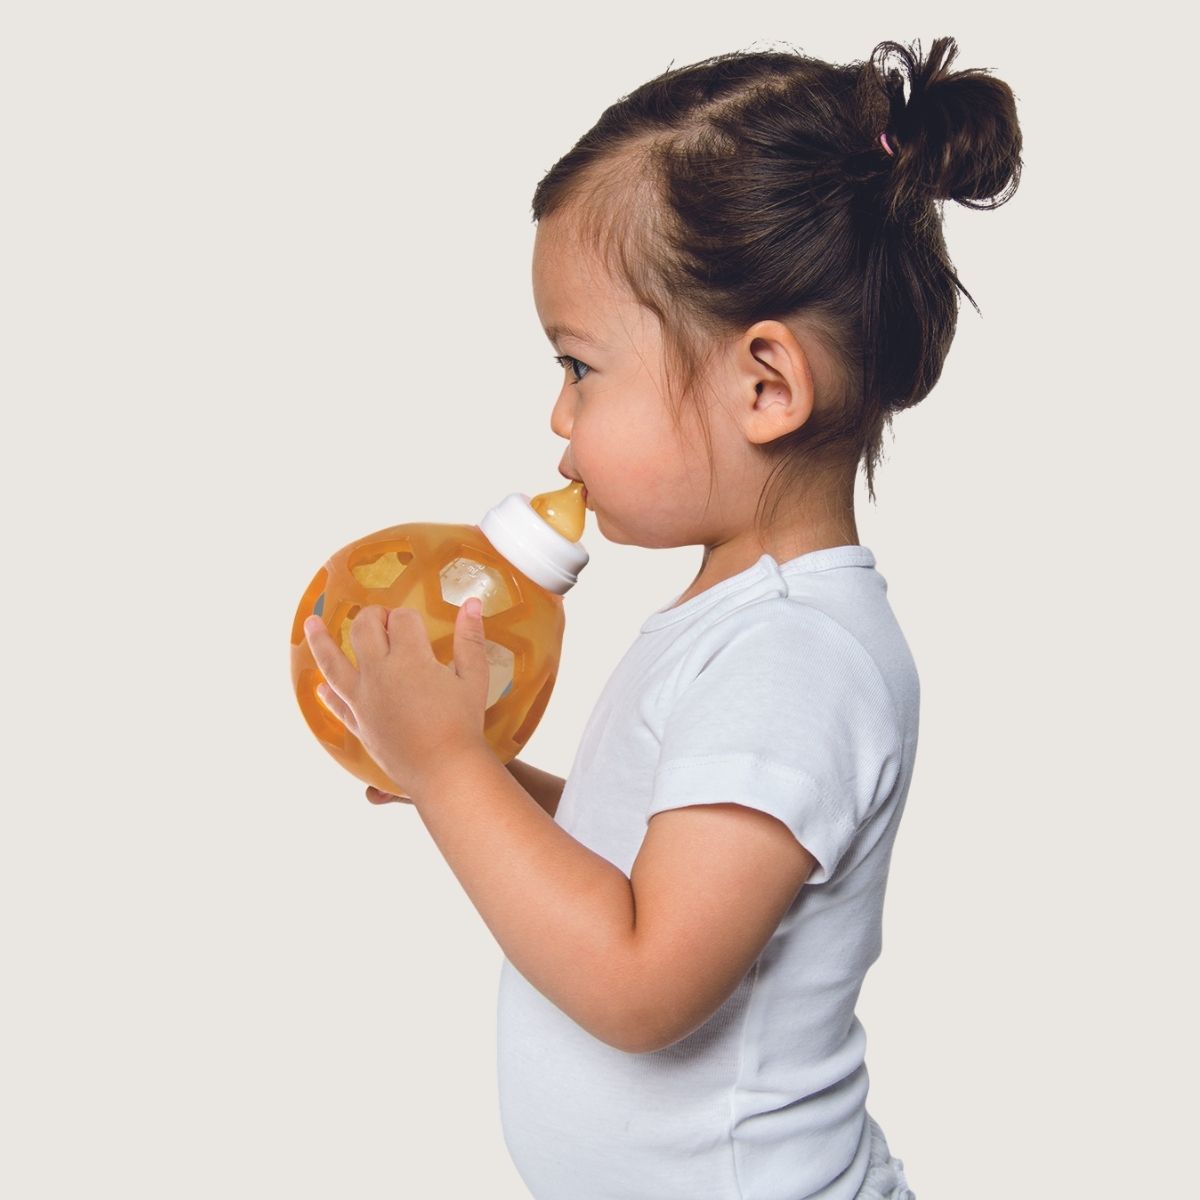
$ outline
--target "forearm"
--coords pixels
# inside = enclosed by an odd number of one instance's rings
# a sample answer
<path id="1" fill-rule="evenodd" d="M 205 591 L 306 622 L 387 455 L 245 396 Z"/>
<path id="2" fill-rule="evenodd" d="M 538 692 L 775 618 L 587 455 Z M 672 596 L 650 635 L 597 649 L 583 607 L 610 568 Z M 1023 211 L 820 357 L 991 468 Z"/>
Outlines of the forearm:
<path id="1" fill-rule="evenodd" d="M 551 817 L 555 817 L 565 783 L 564 779 L 514 758 L 506 764 L 510 774 L 537 802 Z"/>
<path id="2" fill-rule="evenodd" d="M 631 882 L 617 867 L 579 842 L 559 826 L 504 766 L 485 742 L 469 751 L 446 757 L 414 791 L 414 805 L 444 858 L 512 965 L 535 988 L 592 1035 L 621 1049 L 628 1023 L 632 985 L 634 907 Z"/>

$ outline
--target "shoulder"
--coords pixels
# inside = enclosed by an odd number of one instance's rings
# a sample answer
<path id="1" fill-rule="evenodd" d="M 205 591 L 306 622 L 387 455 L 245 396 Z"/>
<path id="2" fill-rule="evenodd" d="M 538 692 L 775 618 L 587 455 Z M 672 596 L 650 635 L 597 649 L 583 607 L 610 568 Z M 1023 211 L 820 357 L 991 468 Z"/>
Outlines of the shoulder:
<path id="1" fill-rule="evenodd" d="M 799 731 L 823 732 L 841 739 L 866 737 L 873 742 L 900 743 L 903 739 L 902 705 L 884 670 L 857 636 L 822 609 L 785 597 L 771 597 L 728 612 L 701 632 L 659 694 L 659 720 L 678 731 L 681 723 L 695 727 L 694 744 L 714 719 L 726 723 L 750 744 L 774 737 L 783 745 L 793 744 Z"/>
<path id="2" fill-rule="evenodd" d="M 757 599 L 722 613 L 699 633 L 698 640 L 707 641 L 715 647 L 772 636 L 797 637 L 810 641 L 829 641 L 841 644 L 852 642 L 858 644 L 858 640 L 845 624 L 814 603 L 789 595 L 774 595 Z"/>
<path id="3" fill-rule="evenodd" d="M 788 596 L 763 598 L 723 614 L 697 636 L 685 659 L 677 682 L 682 687 L 705 671 L 752 663 L 763 670 L 762 681 L 785 680 L 794 672 L 836 668 L 839 676 L 851 675 L 887 689 L 883 672 L 865 645 L 847 626 L 820 608 Z"/>

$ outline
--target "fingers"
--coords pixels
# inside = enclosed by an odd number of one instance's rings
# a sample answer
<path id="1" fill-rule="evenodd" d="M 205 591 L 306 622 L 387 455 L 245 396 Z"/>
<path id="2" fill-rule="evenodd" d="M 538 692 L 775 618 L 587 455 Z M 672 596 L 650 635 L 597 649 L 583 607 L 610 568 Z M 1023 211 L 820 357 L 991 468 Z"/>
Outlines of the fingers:
<path id="1" fill-rule="evenodd" d="M 360 661 L 367 654 L 383 657 L 387 655 L 388 645 L 388 611 L 383 605 L 367 605 L 360 610 L 351 624 L 349 634 L 351 643 Z"/>
<path id="2" fill-rule="evenodd" d="M 432 656 L 432 648 L 424 621 L 419 612 L 412 608 L 402 606 L 385 611 L 386 639 L 391 643 L 397 645 L 403 654 L 422 653 Z"/>
<path id="3" fill-rule="evenodd" d="M 332 689 L 328 684 L 318 685 L 317 694 L 319 699 L 354 735 L 358 736 L 357 724 L 353 712 Z"/>
<path id="4" fill-rule="evenodd" d="M 484 632 L 481 601 L 475 597 L 469 597 L 459 608 L 456 616 L 453 659 L 456 672 L 460 678 L 473 678 L 483 686 L 483 692 L 486 696 L 490 672 L 486 656 L 486 641 Z"/>
<path id="5" fill-rule="evenodd" d="M 411 797 L 405 796 L 401 796 L 383 791 L 373 786 L 368 786 L 366 790 L 366 796 L 368 800 L 375 804 L 380 804 L 392 802 L 412 803 Z"/>
<path id="6" fill-rule="evenodd" d="M 327 682 L 339 696 L 352 698 L 358 673 L 329 633 L 322 618 L 317 616 L 309 616 L 304 623 L 304 633 L 315 662 Z M 357 618 L 351 627 L 352 640 Z"/>

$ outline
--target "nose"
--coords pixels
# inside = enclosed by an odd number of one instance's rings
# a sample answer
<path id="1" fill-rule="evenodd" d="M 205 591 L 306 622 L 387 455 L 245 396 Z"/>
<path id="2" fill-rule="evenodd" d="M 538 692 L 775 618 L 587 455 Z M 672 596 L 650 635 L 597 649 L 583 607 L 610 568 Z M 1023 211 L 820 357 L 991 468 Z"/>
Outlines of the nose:
<path id="1" fill-rule="evenodd" d="M 565 384 L 561 388 L 553 406 L 550 417 L 550 426 L 553 433 L 564 440 L 569 442 L 572 434 L 574 416 L 572 398 L 573 392 L 571 388 Z"/>

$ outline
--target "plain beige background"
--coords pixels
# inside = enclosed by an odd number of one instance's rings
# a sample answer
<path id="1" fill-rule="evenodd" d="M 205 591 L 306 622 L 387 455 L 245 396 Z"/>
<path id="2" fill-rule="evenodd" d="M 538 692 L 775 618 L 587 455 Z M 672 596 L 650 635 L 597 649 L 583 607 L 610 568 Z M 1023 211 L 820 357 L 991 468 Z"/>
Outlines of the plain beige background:
<path id="1" fill-rule="evenodd" d="M 553 488 L 564 443 L 548 427 L 560 376 L 531 304 L 529 205 L 536 182 L 615 99 L 657 73 L 724 50 L 795 47 L 839 62 L 866 57 L 879 40 L 956 36 L 960 67 L 989 67 L 1018 93 L 1026 171 L 1014 201 L 992 213 L 946 206 L 949 249 L 983 319 L 964 300 L 957 337 L 937 390 L 898 422 L 872 509 L 861 486 L 858 520 L 919 664 L 924 698 L 919 760 L 889 884 L 883 954 L 862 989 L 873 1111 L 921 1200 L 1178 1196 L 1194 1185 L 1188 1120 L 1195 1117 L 1194 684 L 1195 190 L 1191 39 L 1160 4 L 1131 9 L 1119 28 L 1026 2 L 975 15 L 947 5 L 637 4 L 403 8 L 400 4 L 225 3 L 9 6 L 0 29 L 0 200 L 6 621 L 3 772 L 0 1191 L 12 1197 L 525 1197 L 501 1137 L 495 1088 L 495 992 L 502 954 L 409 807 L 376 808 L 308 733 L 291 694 L 286 640 L 299 594 L 327 555 L 366 531 L 406 520 L 473 521 L 506 493 Z M 676 597 L 697 573 L 698 547 L 655 551 L 606 543 L 590 523 L 591 562 L 569 599 L 563 669 L 550 709 L 522 757 L 564 775 L 594 698 L 646 615 Z"/>

